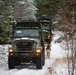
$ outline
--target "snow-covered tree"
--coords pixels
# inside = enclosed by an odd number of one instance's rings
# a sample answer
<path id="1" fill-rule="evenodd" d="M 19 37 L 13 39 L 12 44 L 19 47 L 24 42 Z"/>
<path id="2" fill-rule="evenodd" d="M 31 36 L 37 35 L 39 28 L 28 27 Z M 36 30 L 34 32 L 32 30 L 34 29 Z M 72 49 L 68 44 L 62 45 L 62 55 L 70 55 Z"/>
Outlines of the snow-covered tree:
<path id="1" fill-rule="evenodd" d="M 36 16 L 35 16 L 37 8 L 34 6 L 34 0 L 18 0 L 14 5 L 14 18 L 18 23 L 18 21 L 27 20 L 36 20 Z"/>
<path id="2" fill-rule="evenodd" d="M 9 17 L 10 16 L 12 12 L 11 9 L 12 11 L 11 7 L 12 9 L 11 5 L 11 1 L 9 0 L 0 0 L 0 39 L 1 41 L 7 39 L 5 38 L 9 36 L 7 34 L 10 29 L 10 25 L 11 27 Z"/>
<path id="3" fill-rule="evenodd" d="M 28 20 L 36 20 L 36 16 L 35 16 L 37 8 L 34 6 L 34 0 L 0 0 L 0 41 L 5 40 L 7 40 L 9 30 L 10 32 L 12 27 L 11 21 L 12 22 L 16 21 L 19 22 L 17 21 Z"/>

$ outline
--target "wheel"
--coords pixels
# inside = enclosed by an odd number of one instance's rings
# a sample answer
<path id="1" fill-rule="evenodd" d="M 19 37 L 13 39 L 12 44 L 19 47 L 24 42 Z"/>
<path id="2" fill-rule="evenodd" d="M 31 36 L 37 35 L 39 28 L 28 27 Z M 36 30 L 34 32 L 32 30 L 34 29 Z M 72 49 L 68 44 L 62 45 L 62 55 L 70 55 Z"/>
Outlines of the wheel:
<path id="1" fill-rule="evenodd" d="M 8 57 L 8 68 L 10 69 L 14 69 L 15 68 L 15 64 L 14 59 L 13 57 Z"/>
<path id="2" fill-rule="evenodd" d="M 42 64 L 44 67 L 45 61 L 45 56 L 43 54 L 43 59 Z"/>
<path id="3" fill-rule="evenodd" d="M 38 69 L 42 69 L 42 56 L 41 54 L 38 58 L 37 56 L 36 67 Z"/>
<path id="4" fill-rule="evenodd" d="M 43 57 L 42 61 L 43 59 L 42 63 L 43 67 L 45 63 L 45 49 L 43 47 L 43 54 L 42 52 Z"/>

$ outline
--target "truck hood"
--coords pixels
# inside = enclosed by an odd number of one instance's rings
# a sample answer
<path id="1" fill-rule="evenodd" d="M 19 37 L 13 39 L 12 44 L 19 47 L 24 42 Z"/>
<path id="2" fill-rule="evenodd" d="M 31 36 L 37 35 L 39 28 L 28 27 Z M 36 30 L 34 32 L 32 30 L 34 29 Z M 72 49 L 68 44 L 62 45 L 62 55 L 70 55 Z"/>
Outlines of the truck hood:
<path id="1" fill-rule="evenodd" d="M 37 46 L 40 46 L 40 40 L 36 38 L 17 38 L 13 39 L 13 42 L 20 40 L 28 41 L 26 40 L 30 41 L 33 41 L 37 43 Z"/>

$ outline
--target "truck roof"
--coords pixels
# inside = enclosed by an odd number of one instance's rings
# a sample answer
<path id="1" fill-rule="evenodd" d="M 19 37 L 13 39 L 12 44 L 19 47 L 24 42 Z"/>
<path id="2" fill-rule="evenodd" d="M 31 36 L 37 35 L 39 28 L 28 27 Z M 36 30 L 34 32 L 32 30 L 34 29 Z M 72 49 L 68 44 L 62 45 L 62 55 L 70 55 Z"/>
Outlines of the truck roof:
<path id="1" fill-rule="evenodd" d="M 34 27 L 41 28 L 41 24 L 40 23 L 36 21 L 37 22 L 33 21 L 32 22 L 30 21 L 26 21 L 24 22 L 19 22 L 16 24 L 14 26 L 15 30 L 17 28 L 27 28 L 25 27 L 30 28 Z"/>
<path id="2" fill-rule="evenodd" d="M 40 21 L 50 21 L 51 23 L 51 18 L 45 17 L 41 17 L 37 20 Z"/>

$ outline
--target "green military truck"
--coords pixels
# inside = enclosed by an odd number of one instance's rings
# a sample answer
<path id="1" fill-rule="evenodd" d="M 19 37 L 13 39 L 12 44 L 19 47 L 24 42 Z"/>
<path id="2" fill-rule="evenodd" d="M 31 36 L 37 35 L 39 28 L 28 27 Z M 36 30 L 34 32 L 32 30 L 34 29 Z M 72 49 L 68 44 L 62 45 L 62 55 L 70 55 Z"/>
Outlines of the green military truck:
<path id="1" fill-rule="evenodd" d="M 45 63 L 45 49 L 43 35 L 42 29 L 42 25 L 38 22 L 20 22 L 16 24 L 13 26 L 13 35 L 12 39 L 13 37 L 12 42 L 12 47 L 10 48 L 9 49 L 8 64 L 9 69 L 11 69 L 16 68 L 14 67 L 23 63 L 32 63 L 36 64 L 36 68 L 38 69 L 42 69 L 42 67 Z"/>
<path id="2" fill-rule="evenodd" d="M 45 43 L 46 43 L 50 44 L 52 39 L 52 23 L 50 18 L 45 17 L 41 17 L 37 20 L 42 24 L 42 28 L 44 36 Z"/>

